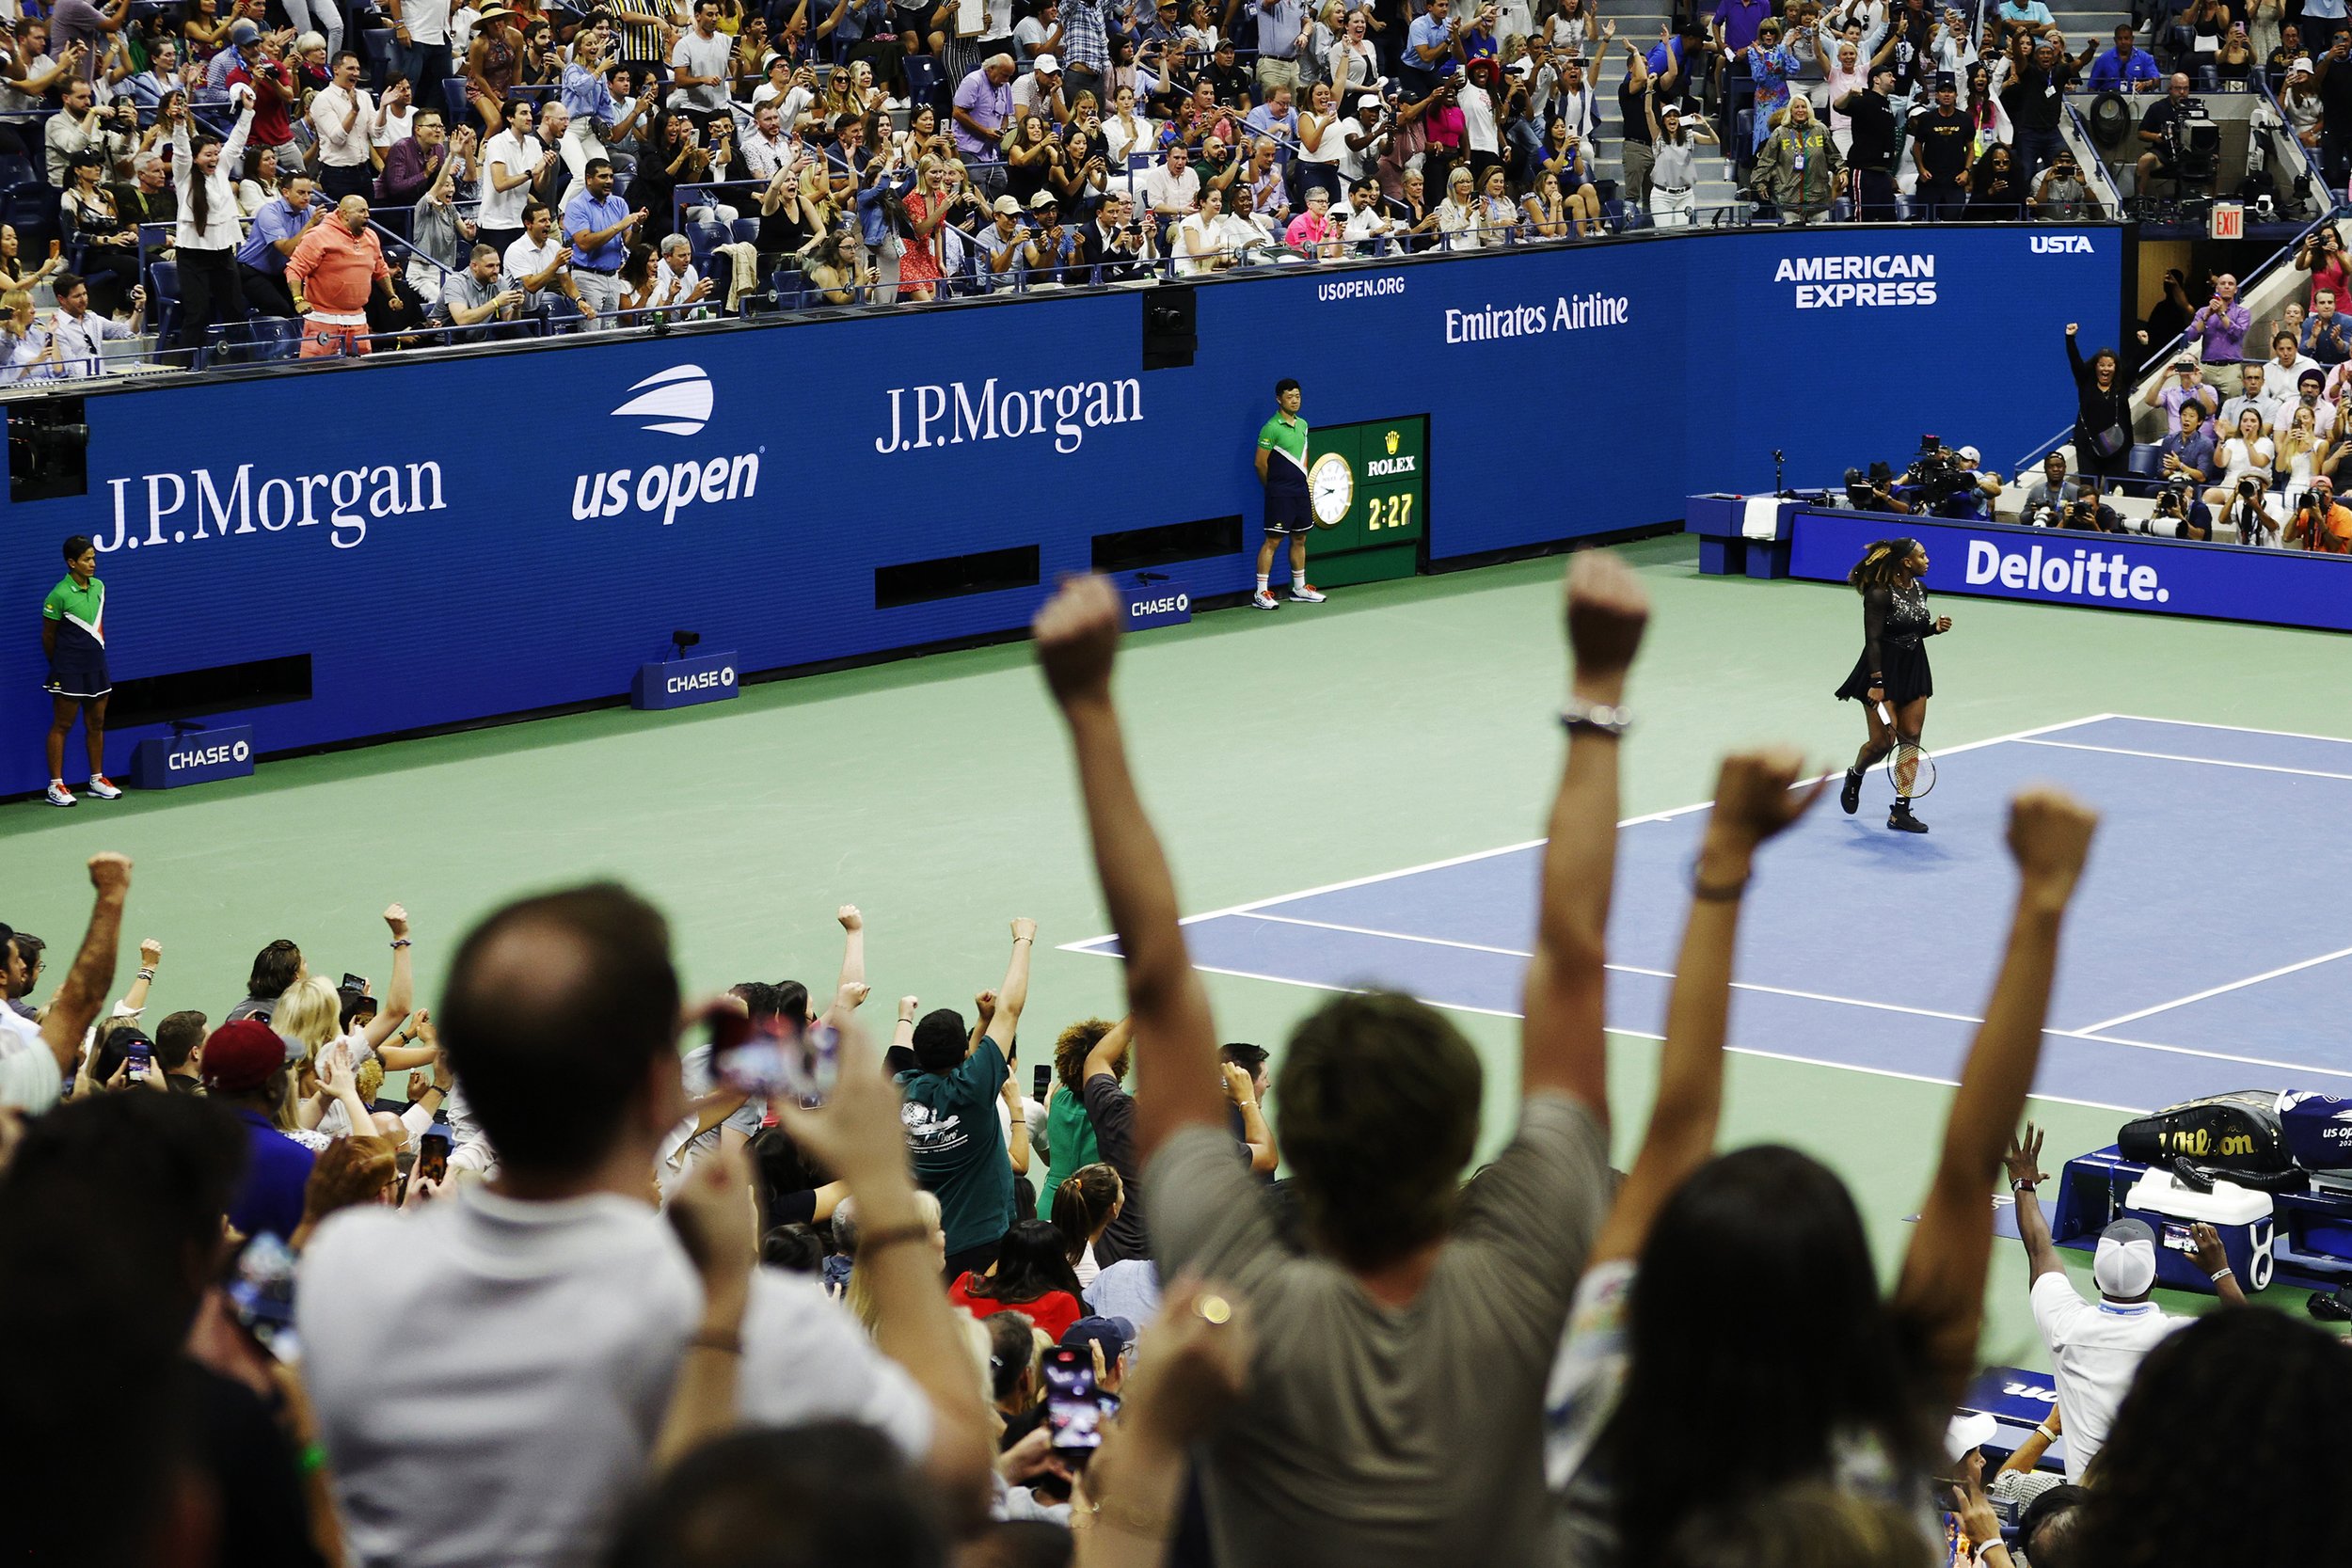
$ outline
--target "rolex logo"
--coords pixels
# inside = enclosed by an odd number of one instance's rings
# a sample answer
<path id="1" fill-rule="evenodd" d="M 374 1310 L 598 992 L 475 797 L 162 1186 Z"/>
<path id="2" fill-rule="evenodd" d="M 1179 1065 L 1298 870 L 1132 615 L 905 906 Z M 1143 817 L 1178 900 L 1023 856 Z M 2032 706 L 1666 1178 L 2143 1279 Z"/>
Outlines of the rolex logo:
<path id="1" fill-rule="evenodd" d="M 1392 456 L 1397 452 L 1400 443 L 1400 437 L 1398 432 L 1391 431 L 1386 434 L 1385 440 L 1386 451 Z"/>

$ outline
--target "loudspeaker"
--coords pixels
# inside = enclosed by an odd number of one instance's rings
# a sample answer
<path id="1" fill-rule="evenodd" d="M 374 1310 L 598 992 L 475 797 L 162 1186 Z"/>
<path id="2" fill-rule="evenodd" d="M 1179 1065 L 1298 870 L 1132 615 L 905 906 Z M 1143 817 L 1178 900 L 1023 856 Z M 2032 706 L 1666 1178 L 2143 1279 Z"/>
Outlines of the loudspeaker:
<path id="1" fill-rule="evenodd" d="M 1162 285 L 1142 294 L 1142 367 L 1145 371 L 1191 367 L 1198 348 L 1195 289 L 1188 285 Z"/>

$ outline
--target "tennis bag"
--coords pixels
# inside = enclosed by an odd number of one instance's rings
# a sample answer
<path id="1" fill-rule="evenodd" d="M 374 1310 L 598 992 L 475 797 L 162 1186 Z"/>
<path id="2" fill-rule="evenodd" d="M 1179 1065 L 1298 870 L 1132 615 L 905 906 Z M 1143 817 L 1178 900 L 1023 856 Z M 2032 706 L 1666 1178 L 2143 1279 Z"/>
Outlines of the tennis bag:
<path id="1" fill-rule="evenodd" d="M 2185 1183 L 2204 1191 L 2217 1176 L 2242 1185 L 2269 1190 L 2294 1183 L 2307 1172 L 2352 1170 L 2352 1099 L 2305 1091 L 2240 1091 L 2191 1101 L 2124 1124 L 2118 1135 L 2119 1151 L 2124 1159 L 2169 1169 Z"/>

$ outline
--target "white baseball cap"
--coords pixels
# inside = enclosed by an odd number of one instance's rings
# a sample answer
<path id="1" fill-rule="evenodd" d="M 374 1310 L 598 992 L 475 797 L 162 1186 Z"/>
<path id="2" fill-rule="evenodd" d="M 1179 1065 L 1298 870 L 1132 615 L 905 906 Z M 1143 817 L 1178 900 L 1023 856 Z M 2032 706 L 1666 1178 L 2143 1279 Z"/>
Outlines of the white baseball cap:
<path id="1" fill-rule="evenodd" d="M 2153 1287 L 2156 1274 L 2155 1237 L 2147 1223 L 2125 1217 L 2113 1222 L 2103 1231 L 2094 1255 L 2093 1279 L 2104 1296 L 2127 1301 L 2144 1294 Z"/>
<path id="2" fill-rule="evenodd" d="M 1998 1424 L 1992 1415 L 1979 1412 L 1962 1412 L 1953 1417 L 1947 1426 L 1946 1444 L 1947 1460 L 1956 1466 L 1964 1460 L 1967 1454 L 1990 1441 L 1998 1433 Z"/>
<path id="3" fill-rule="evenodd" d="M 1040 74 L 1050 74 L 1058 73 L 1061 68 L 1056 56 L 1049 53 L 1038 55 L 1033 64 L 1033 71 Z"/>
<path id="4" fill-rule="evenodd" d="M 1956 456 L 1963 467 L 1973 469 L 1979 466 L 1981 459 L 1979 450 L 1972 446 L 1964 446 L 1958 450 Z"/>

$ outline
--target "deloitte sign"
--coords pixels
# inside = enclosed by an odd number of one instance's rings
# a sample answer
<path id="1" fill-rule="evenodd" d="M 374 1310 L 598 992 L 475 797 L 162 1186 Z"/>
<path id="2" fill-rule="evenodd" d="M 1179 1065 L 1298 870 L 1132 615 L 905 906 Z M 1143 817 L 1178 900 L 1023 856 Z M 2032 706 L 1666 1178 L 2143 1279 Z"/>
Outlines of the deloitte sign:
<path id="1" fill-rule="evenodd" d="M 168 736 L 142 740 L 134 748 L 130 778 L 135 788 L 163 789 L 251 775 L 254 771 L 252 730 L 248 725 L 204 730 L 181 730 Z"/>
<path id="2" fill-rule="evenodd" d="M 630 705 L 638 709 L 667 709 L 729 699 L 739 694 L 735 652 L 728 651 L 645 663 L 638 668 L 632 686 Z"/>

